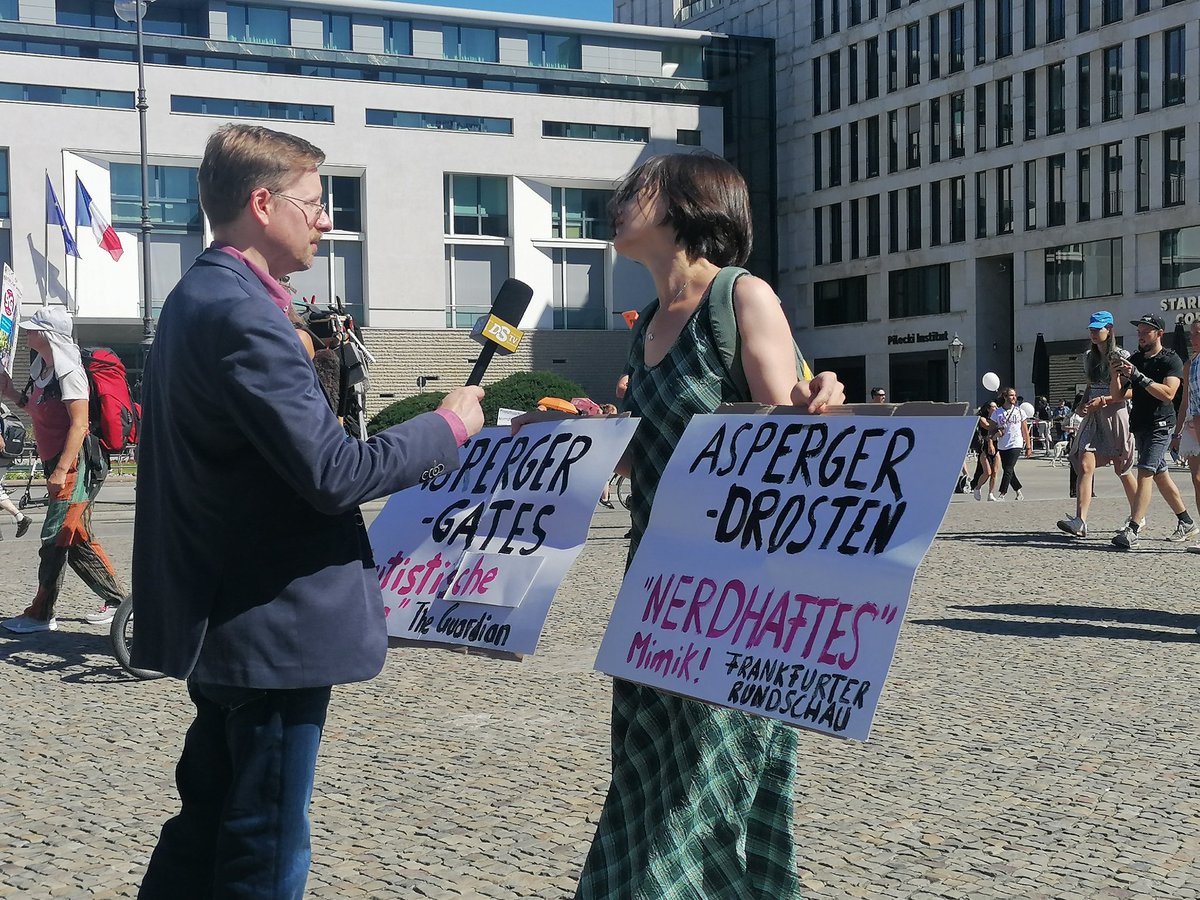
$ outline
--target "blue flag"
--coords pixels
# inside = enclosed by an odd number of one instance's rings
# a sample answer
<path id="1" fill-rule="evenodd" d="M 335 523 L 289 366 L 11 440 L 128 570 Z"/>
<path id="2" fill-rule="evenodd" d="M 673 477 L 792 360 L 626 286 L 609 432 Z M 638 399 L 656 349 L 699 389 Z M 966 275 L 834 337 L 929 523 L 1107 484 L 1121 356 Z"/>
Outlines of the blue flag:
<path id="1" fill-rule="evenodd" d="M 79 258 L 80 254 L 74 238 L 67 224 L 66 219 L 47 173 L 46 178 L 46 220 L 48 225 L 56 224 L 61 227 L 66 254 Z"/>

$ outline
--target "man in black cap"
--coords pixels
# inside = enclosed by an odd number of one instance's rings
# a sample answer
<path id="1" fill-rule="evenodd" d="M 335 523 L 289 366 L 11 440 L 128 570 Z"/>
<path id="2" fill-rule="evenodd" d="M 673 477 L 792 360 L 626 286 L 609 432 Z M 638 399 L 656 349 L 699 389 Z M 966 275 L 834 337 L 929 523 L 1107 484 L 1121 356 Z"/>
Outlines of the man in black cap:
<path id="1" fill-rule="evenodd" d="M 1139 349 L 1128 360 L 1114 361 L 1113 367 L 1131 388 L 1130 428 L 1135 441 L 1138 484 L 1133 514 L 1123 529 L 1114 536 L 1112 543 L 1123 550 L 1135 548 L 1151 498 L 1150 483 L 1152 478 L 1163 497 L 1178 519 L 1177 529 L 1166 539 L 1170 541 L 1183 541 L 1200 532 L 1188 513 L 1177 488 L 1171 478 L 1164 459 L 1177 416 L 1172 401 L 1180 386 L 1184 370 L 1182 361 L 1173 351 L 1162 346 L 1165 323 L 1158 315 L 1148 314 L 1130 323 L 1137 327 Z"/>

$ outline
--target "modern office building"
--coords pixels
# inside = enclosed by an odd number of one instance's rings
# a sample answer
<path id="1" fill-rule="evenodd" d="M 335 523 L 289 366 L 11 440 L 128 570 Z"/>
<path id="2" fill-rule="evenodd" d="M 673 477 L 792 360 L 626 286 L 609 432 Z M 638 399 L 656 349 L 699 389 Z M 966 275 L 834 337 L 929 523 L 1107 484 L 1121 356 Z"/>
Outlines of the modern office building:
<path id="1" fill-rule="evenodd" d="M 325 304 L 340 296 L 367 330 L 367 345 L 376 351 L 371 406 L 420 390 L 462 383 L 478 350 L 465 334 L 507 276 L 532 285 L 536 298 L 522 325 L 531 331 L 517 355 L 494 365 L 495 374 L 530 367 L 561 372 L 606 401 L 623 364 L 629 336 L 620 312 L 649 302 L 654 287 L 639 266 L 615 260 L 605 206 L 614 181 L 648 155 L 697 147 L 728 155 L 749 174 L 764 221 L 770 224 L 776 187 L 773 149 L 748 140 L 772 123 L 771 42 L 703 32 L 475 12 L 372 0 L 226 2 L 222 0 L 159 0 L 148 7 L 144 24 L 152 262 L 149 292 L 155 309 L 210 237 L 197 200 L 196 171 L 207 136 L 225 121 L 253 122 L 303 135 L 328 153 L 323 173 L 334 226 L 313 269 L 291 280 L 299 294 Z M 75 310 L 80 341 L 114 346 L 135 373 L 141 362 L 140 152 L 135 30 L 115 16 L 111 0 L 0 0 L 0 260 L 11 264 L 23 286 L 26 312 L 46 298 Z M 81 227 L 78 261 L 66 256 L 60 229 L 47 227 L 45 183 L 49 179 L 70 223 L 75 221 L 77 177 L 120 234 L 124 252 L 116 261 Z M 769 239 L 756 263 L 768 271 L 775 266 Z"/>
<path id="2" fill-rule="evenodd" d="M 837 370 L 859 400 L 871 384 L 887 385 L 892 398 L 978 399 L 980 374 L 988 370 L 1030 395 L 1036 337 L 1043 334 L 1049 351 L 1052 399 L 1071 397 L 1082 378 L 1080 360 L 1091 310 L 1110 309 L 1126 346 L 1137 339 L 1130 321 L 1149 311 L 1185 325 L 1200 315 L 1200 21 L 1195 4 L 1168 0 L 850 0 L 615 0 L 617 22 L 766 36 L 776 41 L 779 258 L 779 288 L 809 356 Z M 965 346 L 956 367 L 948 348 L 956 334 Z"/>

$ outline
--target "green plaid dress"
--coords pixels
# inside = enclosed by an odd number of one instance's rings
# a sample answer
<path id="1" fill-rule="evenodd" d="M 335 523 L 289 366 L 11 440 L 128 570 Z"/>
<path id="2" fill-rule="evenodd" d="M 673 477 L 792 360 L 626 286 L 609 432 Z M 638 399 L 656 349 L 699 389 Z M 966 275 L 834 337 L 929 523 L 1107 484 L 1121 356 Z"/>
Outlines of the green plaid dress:
<path id="1" fill-rule="evenodd" d="M 800 896 L 793 847 L 793 786 L 797 741 L 794 730 L 775 722 L 709 706 L 615 679 L 612 719 L 612 780 L 576 894 L 577 900 L 786 900 Z M 741 400 L 724 370 L 708 328 L 707 296 L 695 311 L 674 346 L 660 364 L 649 368 L 643 362 L 644 327 L 631 350 L 625 409 L 643 420 L 632 441 L 632 557 L 647 524 L 659 477 L 692 415 L 711 412 L 720 402 Z"/>

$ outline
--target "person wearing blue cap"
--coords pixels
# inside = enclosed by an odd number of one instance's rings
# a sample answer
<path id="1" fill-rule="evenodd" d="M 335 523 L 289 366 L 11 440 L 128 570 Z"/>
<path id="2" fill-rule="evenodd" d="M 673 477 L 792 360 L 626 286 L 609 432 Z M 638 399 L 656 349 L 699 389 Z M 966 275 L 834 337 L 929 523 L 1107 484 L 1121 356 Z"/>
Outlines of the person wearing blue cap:
<path id="1" fill-rule="evenodd" d="M 1127 392 L 1113 363 L 1128 358 L 1130 353 L 1117 346 L 1112 313 L 1106 311 L 1093 312 L 1088 325 L 1089 343 L 1084 359 L 1084 370 L 1088 385 L 1076 409 L 1083 418 L 1077 431 L 1070 457 L 1076 476 L 1076 514 L 1057 521 L 1057 527 L 1067 534 L 1081 538 L 1087 535 L 1086 522 L 1093 495 L 1095 469 L 1111 464 L 1124 489 L 1132 514 L 1137 484 L 1133 471 L 1134 445 L 1126 399 Z"/>
<path id="2" fill-rule="evenodd" d="M 1133 433 L 1136 451 L 1137 489 L 1134 509 L 1126 526 L 1112 538 L 1112 543 L 1120 549 L 1132 549 L 1136 547 L 1150 501 L 1152 480 L 1178 520 L 1177 529 L 1166 538 L 1170 541 L 1184 541 L 1200 533 L 1187 511 L 1179 491 L 1170 476 L 1165 457 L 1176 420 L 1176 413 L 1173 400 L 1180 387 L 1184 372 L 1183 363 L 1177 354 L 1162 345 L 1165 324 L 1162 318 L 1152 313 L 1130 322 L 1137 328 L 1139 350 L 1128 359 L 1113 363 L 1131 395 L 1130 429 Z"/>

